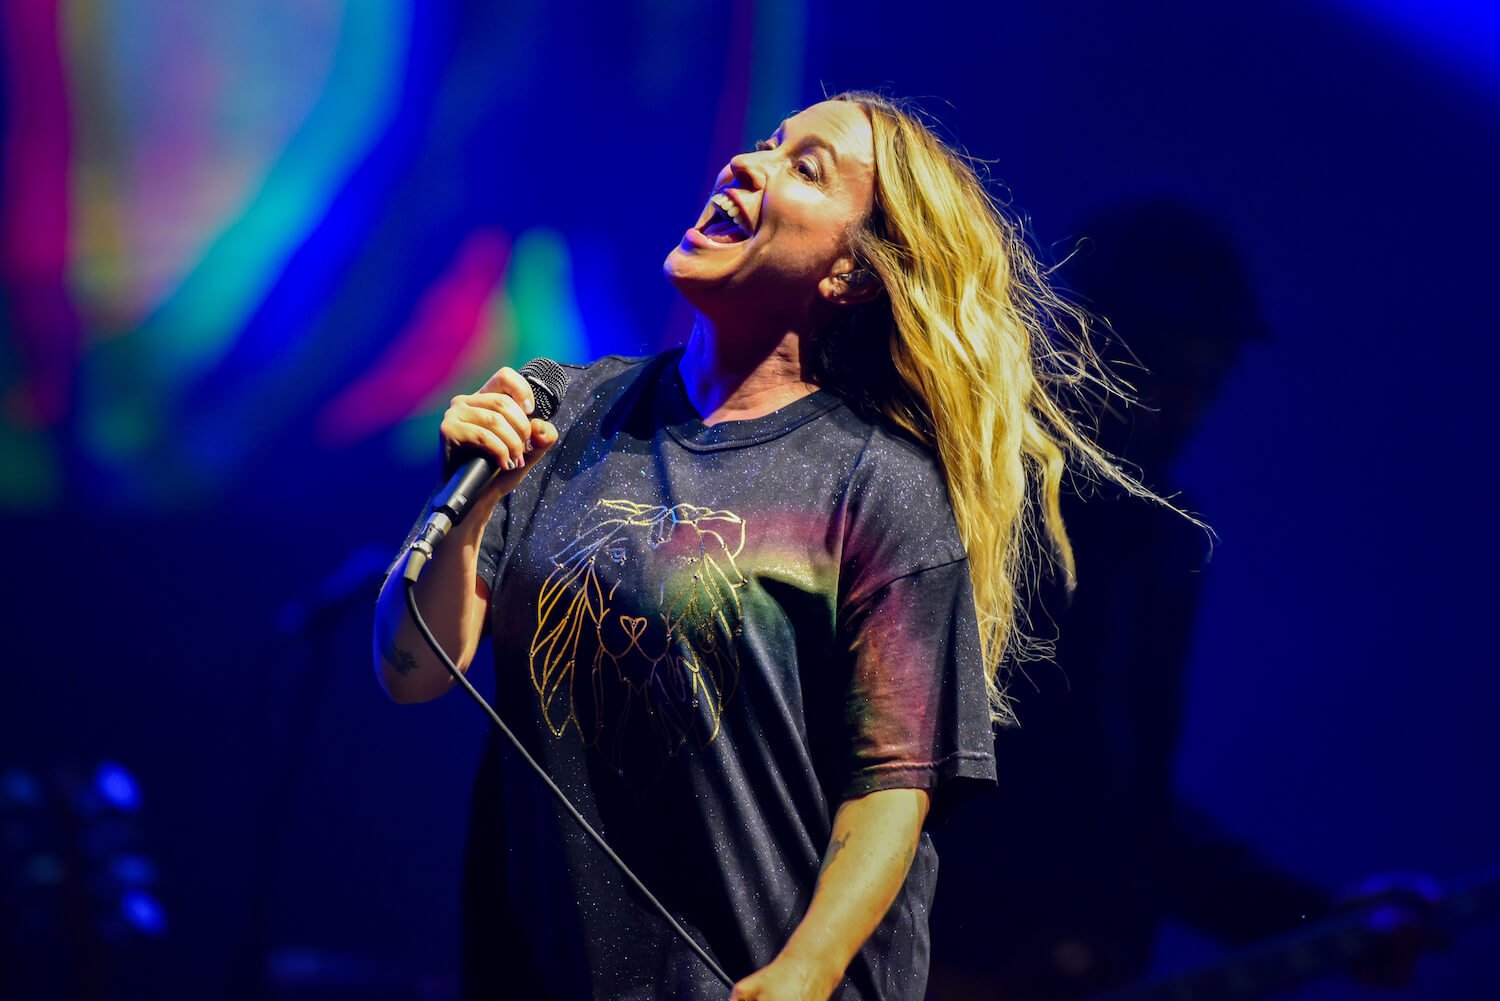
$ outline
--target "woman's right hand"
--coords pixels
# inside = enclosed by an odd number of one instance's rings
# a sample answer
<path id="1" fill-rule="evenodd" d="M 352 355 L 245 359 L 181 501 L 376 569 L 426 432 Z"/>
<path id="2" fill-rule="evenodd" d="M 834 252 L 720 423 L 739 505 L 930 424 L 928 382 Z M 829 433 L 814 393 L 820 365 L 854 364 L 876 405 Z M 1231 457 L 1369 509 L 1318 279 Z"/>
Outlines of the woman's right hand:
<path id="1" fill-rule="evenodd" d="M 550 422 L 531 418 L 535 401 L 530 385 L 516 370 L 507 366 L 497 371 L 474 394 L 454 396 L 444 414 L 440 427 L 445 469 L 452 469 L 455 456 L 464 451 L 483 453 L 496 462 L 498 472 L 474 502 L 479 506 L 491 506 L 517 486 L 526 473 L 558 439 L 558 432 Z"/>
<path id="2" fill-rule="evenodd" d="M 491 595 L 476 566 L 484 531 L 497 501 L 512 490 L 558 440 L 557 428 L 547 421 L 533 419 L 534 400 L 530 386 L 516 370 L 506 367 L 493 374 L 475 394 L 454 396 L 439 426 L 446 468 L 451 467 L 472 454 L 483 454 L 496 463 L 498 472 L 474 499 L 469 515 L 432 551 L 432 558 L 413 590 L 432 635 L 461 672 L 470 665 L 484 630 Z M 437 698 L 452 687 L 452 677 L 416 627 L 406 607 L 405 576 L 411 554 L 409 549 L 383 587 L 375 616 L 375 665 L 381 684 L 396 702 L 417 702 Z"/>

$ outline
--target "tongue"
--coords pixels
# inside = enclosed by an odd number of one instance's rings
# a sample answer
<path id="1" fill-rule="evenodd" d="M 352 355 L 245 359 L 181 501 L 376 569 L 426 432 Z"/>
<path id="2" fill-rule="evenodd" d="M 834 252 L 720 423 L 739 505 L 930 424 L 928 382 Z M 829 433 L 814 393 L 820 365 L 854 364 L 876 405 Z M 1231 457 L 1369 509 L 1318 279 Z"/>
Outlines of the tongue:
<path id="1" fill-rule="evenodd" d="M 735 223 L 725 220 L 714 220 L 702 229 L 703 234 L 713 242 L 725 244 L 743 241 L 747 236 Z"/>

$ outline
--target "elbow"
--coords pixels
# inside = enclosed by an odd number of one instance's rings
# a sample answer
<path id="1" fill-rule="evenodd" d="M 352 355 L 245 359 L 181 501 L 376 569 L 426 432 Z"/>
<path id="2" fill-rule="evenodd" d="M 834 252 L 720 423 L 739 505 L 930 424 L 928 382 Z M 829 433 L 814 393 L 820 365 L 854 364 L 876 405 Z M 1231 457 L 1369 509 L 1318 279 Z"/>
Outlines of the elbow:
<path id="1" fill-rule="evenodd" d="M 417 700 L 412 697 L 409 689 L 400 673 L 377 652 L 374 664 L 376 681 L 391 701 L 400 704 L 408 704 Z"/>
<path id="2" fill-rule="evenodd" d="M 381 688 L 392 702 L 399 704 L 410 704 L 421 700 L 414 697 L 408 686 L 404 683 L 404 679 L 387 663 L 377 658 L 375 672 L 377 681 Z"/>
<path id="3" fill-rule="evenodd" d="M 384 604 L 384 594 L 377 609 L 372 652 L 377 681 L 392 701 L 401 705 L 430 701 L 444 695 L 454 685 L 454 678 L 442 661 L 431 653 L 409 623 L 404 610 L 396 612 Z M 468 642 L 460 638 L 450 649 L 459 672 L 466 671 L 477 649 L 477 639 Z"/>
<path id="4" fill-rule="evenodd" d="M 429 673 L 413 654 L 399 645 L 394 636 L 385 637 L 377 624 L 373 647 L 373 663 L 377 682 L 390 699 L 397 704 L 408 704 L 428 701 L 441 694 L 443 690 L 432 691 L 433 686 L 426 681 Z"/>
<path id="5" fill-rule="evenodd" d="M 377 681 L 390 699 L 397 704 L 410 704 L 431 701 L 447 693 L 454 684 L 453 676 L 442 665 L 424 660 L 418 660 L 413 654 L 398 646 L 382 648 L 377 638 L 374 660 Z M 466 672 L 473 653 L 465 651 L 456 664 L 460 672 Z"/>
<path id="6" fill-rule="evenodd" d="M 435 699 L 447 691 L 447 685 L 434 686 L 399 670 L 384 660 L 378 660 L 376 672 L 378 682 L 392 702 L 403 705 L 426 702 Z"/>

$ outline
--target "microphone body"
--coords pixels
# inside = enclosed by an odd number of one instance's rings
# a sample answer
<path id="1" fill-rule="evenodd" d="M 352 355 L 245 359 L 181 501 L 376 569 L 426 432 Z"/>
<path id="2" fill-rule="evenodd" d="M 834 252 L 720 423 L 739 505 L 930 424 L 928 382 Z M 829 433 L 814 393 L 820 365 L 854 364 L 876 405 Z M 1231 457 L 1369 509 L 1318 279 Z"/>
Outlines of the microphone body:
<path id="1" fill-rule="evenodd" d="M 413 544 L 403 577 L 414 582 L 439 541 L 464 518 L 472 501 L 490 481 L 497 471 L 496 461 L 490 455 L 476 455 L 463 461 L 432 501 L 432 511 Z M 546 358 L 536 358 L 518 370 L 531 386 L 535 406 L 531 415 L 535 419 L 547 420 L 555 413 L 567 386 L 567 375 L 560 365 Z"/>

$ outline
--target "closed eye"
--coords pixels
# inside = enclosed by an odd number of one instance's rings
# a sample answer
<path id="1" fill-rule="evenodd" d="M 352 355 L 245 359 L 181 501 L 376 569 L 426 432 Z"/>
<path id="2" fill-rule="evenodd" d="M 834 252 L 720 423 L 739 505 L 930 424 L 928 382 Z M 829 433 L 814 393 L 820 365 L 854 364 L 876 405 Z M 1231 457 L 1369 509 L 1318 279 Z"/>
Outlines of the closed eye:
<path id="1" fill-rule="evenodd" d="M 805 156 L 796 163 L 796 172 L 811 182 L 818 182 L 821 173 L 817 167 L 817 159 L 812 156 Z M 761 153 L 775 149 L 775 144 L 770 140 L 760 140 L 753 146 L 757 153 Z"/>

